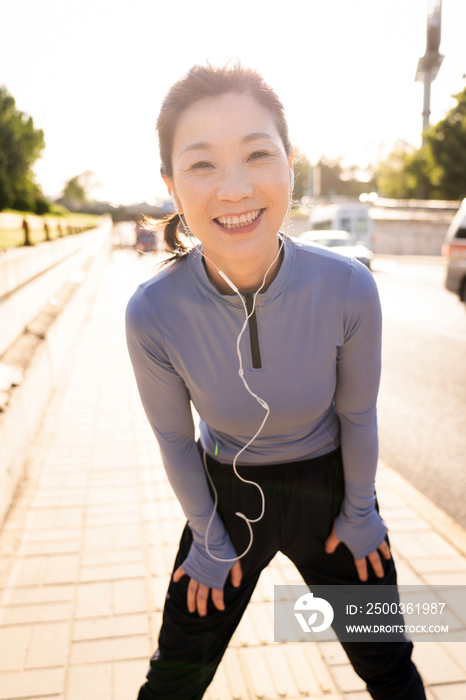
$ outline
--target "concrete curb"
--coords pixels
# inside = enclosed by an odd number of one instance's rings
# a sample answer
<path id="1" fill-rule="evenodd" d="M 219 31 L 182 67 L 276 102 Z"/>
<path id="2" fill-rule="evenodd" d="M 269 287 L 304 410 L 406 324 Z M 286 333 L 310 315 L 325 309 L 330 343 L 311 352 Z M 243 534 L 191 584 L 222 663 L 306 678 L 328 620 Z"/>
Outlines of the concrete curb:
<path id="1" fill-rule="evenodd" d="M 430 527 L 449 542 L 460 554 L 466 556 L 466 531 L 438 506 L 406 480 L 396 471 L 379 459 L 379 467 L 387 477 L 393 487 L 397 492 L 401 493 L 412 509 L 424 520 L 429 523 Z"/>

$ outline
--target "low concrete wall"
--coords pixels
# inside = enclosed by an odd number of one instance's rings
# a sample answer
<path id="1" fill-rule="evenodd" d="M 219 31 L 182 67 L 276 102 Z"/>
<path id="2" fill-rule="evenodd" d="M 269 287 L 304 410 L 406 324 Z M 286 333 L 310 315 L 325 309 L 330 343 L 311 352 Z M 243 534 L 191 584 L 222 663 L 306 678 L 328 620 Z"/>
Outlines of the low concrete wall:
<path id="1" fill-rule="evenodd" d="M 30 448 L 46 407 L 65 367 L 72 360 L 72 349 L 87 317 L 91 303 L 112 248 L 112 229 L 110 221 L 97 230 L 82 235 L 87 236 L 87 245 L 79 257 L 73 255 L 76 291 L 50 328 L 46 336 L 37 348 L 28 366 L 23 383 L 13 390 L 5 412 L 0 413 L 0 525 L 5 517 L 28 459 Z M 79 281 L 77 273 L 81 270 Z"/>
<path id="2" fill-rule="evenodd" d="M 442 246 L 450 223 L 426 221 L 388 220 L 379 220 L 375 219 L 373 231 L 372 248 L 375 253 L 399 255 L 441 255 Z"/>
<path id="3" fill-rule="evenodd" d="M 101 225 L 87 232 L 62 238 L 32 247 L 10 249 L 0 256 L 0 356 L 23 331 L 27 324 L 37 315 L 47 302 L 72 276 L 92 253 L 94 247 L 99 246 L 102 236 L 108 236 L 112 225 L 110 217 L 102 217 Z"/>
<path id="4" fill-rule="evenodd" d="M 436 256 L 441 255 L 441 251 L 448 228 L 456 212 L 460 206 L 460 202 L 435 200 L 393 200 L 378 198 L 371 208 L 369 213 L 373 223 L 372 247 L 375 253 L 401 255 L 417 255 Z"/>
<path id="5" fill-rule="evenodd" d="M 440 255 L 449 223 L 440 222 L 394 219 L 374 219 L 370 246 L 374 253 L 398 255 Z M 298 237 L 304 232 L 309 230 L 309 222 L 305 219 L 292 220 L 287 232 L 292 236 Z"/>

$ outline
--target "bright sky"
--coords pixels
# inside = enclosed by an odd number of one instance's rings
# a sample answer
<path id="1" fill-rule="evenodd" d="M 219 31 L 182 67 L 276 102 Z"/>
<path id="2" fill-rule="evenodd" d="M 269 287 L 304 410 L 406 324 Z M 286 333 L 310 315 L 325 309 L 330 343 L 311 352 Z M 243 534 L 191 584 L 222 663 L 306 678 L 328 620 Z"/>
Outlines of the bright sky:
<path id="1" fill-rule="evenodd" d="M 227 3 L 219 0 L 18 0 L 3 3 L 0 51 L 0 81 L 16 99 L 17 107 L 34 118 L 35 125 L 45 131 L 46 149 L 35 169 L 39 181 L 48 196 L 59 195 L 65 180 L 86 170 L 93 171 L 102 185 L 93 196 L 119 203 L 142 201 L 166 194 L 161 180 L 154 127 L 160 103 L 171 84 L 196 63 L 222 63 L 234 56 L 260 71 L 284 101 L 293 143 L 315 161 L 322 155 L 339 156 L 362 165 L 388 153 L 398 138 L 419 146 L 422 120 L 422 84 L 413 82 L 418 60 L 425 50 L 427 0 L 231 0 Z M 450 97 L 465 87 L 466 59 L 464 32 L 466 25 L 466 1 L 443 0 L 441 53 L 446 56 L 432 88 L 431 121 L 438 121 L 455 102 Z"/>

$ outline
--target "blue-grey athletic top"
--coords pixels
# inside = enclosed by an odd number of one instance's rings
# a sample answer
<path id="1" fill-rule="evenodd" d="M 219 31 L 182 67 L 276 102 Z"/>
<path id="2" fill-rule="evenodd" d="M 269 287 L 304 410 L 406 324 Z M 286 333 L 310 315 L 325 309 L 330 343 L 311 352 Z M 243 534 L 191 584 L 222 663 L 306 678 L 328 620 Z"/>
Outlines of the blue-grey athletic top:
<path id="1" fill-rule="evenodd" d="M 261 362 L 252 362 L 250 326 L 246 329 L 241 342 L 245 378 L 252 390 L 268 403 L 271 413 L 260 435 L 241 456 L 237 464 L 267 464 L 302 460 L 328 453 L 341 444 L 345 479 L 345 499 L 336 523 L 336 533 L 357 559 L 366 556 L 381 544 L 387 529 L 375 509 L 374 483 L 378 453 L 376 407 L 381 357 L 381 314 L 377 289 L 371 273 L 363 264 L 316 245 L 285 237 L 284 256 L 279 272 L 267 290 L 257 296 L 255 346 L 259 346 Z M 210 587 L 222 588 L 232 563 L 215 562 L 205 549 L 205 531 L 214 507 L 200 455 L 195 442 L 190 399 L 200 416 L 201 443 L 207 453 L 221 462 L 229 463 L 260 427 L 265 410 L 248 394 L 238 373 L 236 340 L 246 316 L 239 296 L 222 295 L 208 279 L 200 252 L 193 250 L 178 265 L 163 268 L 157 275 L 139 286 L 127 305 L 127 343 L 143 406 L 159 443 L 165 469 L 193 532 L 193 544 L 183 567 L 189 576 Z M 220 517 L 217 513 L 209 532 L 208 548 L 216 556 L 225 560 L 237 556 Z"/>

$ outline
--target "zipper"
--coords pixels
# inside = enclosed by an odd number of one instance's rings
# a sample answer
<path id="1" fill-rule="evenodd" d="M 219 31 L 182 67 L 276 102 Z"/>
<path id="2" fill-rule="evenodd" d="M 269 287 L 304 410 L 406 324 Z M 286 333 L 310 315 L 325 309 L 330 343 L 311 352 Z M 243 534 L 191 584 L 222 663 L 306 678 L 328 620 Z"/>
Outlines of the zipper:
<path id="1" fill-rule="evenodd" d="M 256 310 L 254 307 L 254 313 L 249 318 L 249 329 L 252 363 L 253 369 L 262 368 L 259 342 L 256 314 Z M 253 308 L 253 293 L 245 293 L 244 295 L 248 316 L 250 315 Z"/>

